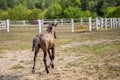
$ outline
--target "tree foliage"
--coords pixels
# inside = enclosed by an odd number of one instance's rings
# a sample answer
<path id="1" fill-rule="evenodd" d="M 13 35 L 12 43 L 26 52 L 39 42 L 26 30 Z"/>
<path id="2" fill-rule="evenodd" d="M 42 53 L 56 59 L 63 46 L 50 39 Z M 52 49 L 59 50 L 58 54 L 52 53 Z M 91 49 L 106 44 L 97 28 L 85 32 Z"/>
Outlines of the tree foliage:
<path id="1" fill-rule="evenodd" d="M 14 8 L 10 8 L 6 10 L 8 11 L 4 11 L 1 15 L 1 19 L 6 19 L 19 20 L 25 19 L 28 14 L 29 10 L 25 7 L 21 5 L 17 5 L 19 6 L 15 6 Z"/>
<path id="2" fill-rule="evenodd" d="M 41 12 L 41 10 L 36 8 L 32 9 L 30 13 L 26 18 L 30 20 L 31 20 L 34 19 L 32 20 L 39 19 L 39 15 Z"/>
<path id="3" fill-rule="evenodd" d="M 65 18 L 78 18 L 83 16 L 83 14 L 79 8 L 71 7 L 69 7 L 64 10 L 64 14 Z"/>
<path id="4" fill-rule="evenodd" d="M 46 13 L 46 18 L 52 18 L 50 19 L 56 18 L 60 18 L 62 16 L 60 16 L 62 13 L 62 7 L 57 3 L 55 3 L 51 5 L 48 9 Z"/>
<path id="5" fill-rule="evenodd" d="M 106 17 L 120 17 L 120 6 L 116 7 L 118 8 L 112 7 L 108 7 L 106 10 Z"/>
<path id="6" fill-rule="evenodd" d="M 98 16 L 103 17 L 120 17 L 119 12 L 120 0 L 0 0 L 0 19 L 16 19 L 14 20 L 21 19 L 37 19 L 54 18 L 71 18 L 86 17 L 90 17 L 90 16 L 94 17 Z"/>

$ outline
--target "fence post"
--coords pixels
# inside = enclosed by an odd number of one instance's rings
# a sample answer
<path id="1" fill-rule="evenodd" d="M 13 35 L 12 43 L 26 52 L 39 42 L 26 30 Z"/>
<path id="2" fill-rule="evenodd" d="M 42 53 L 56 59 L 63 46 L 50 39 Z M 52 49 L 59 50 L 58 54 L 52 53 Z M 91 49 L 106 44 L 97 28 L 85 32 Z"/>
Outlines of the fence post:
<path id="1" fill-rule="evenodd" d="M 43 18 L 41 21 L 41 26 L 43 26 L 44 22 Z"/>
<path id="2" fill-rule="evenodd" d="M 39 31 L 40 34 L 41 32 L 41 26 L 42 24 L 40 18 L 38 21 Z"/>
<path id="3" fill-rule="evenodd" d="M 57 19 L 55 19 L 55 23 L 57 23 Z"/>
<path id="4" fill-rule="evenodd" d="M 103 28 L 103 18 L 101 18 L 101 28 Z"/>
<path id="5" fill-rule="evenodd" d="M 112 24 L 112 18 L 110 18 L 110 26 L 112 29 L 113 25 L 112 26 L 113 22 Z"/>
<path id="6" fill-rule="evenodd" d="M 80 23 L 82 27 L 83 24 L 83 20 L 84 19 L 80 18 Z"/>
<path id="7" fill-rule="evenodd" d="M 2 30 L 3 26 L 3 20 L 1 23 L 1 26 L 0 26 Z"/>
<path id="8" fill-rule="evenodd" d="M 119 18 L 117 18 L 117 28 L 119 25 L 118 24 L 119 22 Z"/>
<path id="9" fill-rule="evenodd" d="M 115 21 L 115 17 L 114 19 L 114 23 L 113 21 L 114 25 L 114 29 L 116 26 Z"/>
<path id="10" fill-rule="evenodd" d="M 26 22 L 25 21 L 25 20 L 22 21 L 23 25 L 24 27 Z"/>
<path id="11" fill-rule="evenodd" d="M 113 29 L 114 28 L 115 28 L 114 18 L 112 18 Z"/>
<path id="12" fill-rule="evenodd" d="M 114 28 L 116 28 L 116 18 L 114 18 Z"/>
<path id="13" fill-rule="evenodd" d="M 7 19 L 6 22 L 7 32 L 10 32 L 10 20 Z"/>
<path id="14" fill-rule="evenodd" d="M 74 32 L 74 19 L 72 17 L 71 21 L 72 27 L 72 32 Z"/>
<path id="15" fill-rule="evenodd" d="M 92 29 L 92 21 L 91 23 L 92 20 L 90 16 L 89 18 L 89 30 L 91 33 Z"/>
<path id="16" fill-rule="evenodd" d="M 117 18 L 115 18 L 115 29 L 117 26 Z"/>
<path id="17" fill-rule="evenodd" d="M 118 27 L 118 18 L 116 18 L 116 27 Z"/>
<path id="18" fill-rule="evenodd" d="M 63 19 L 61 19 L 61 24 L 63 27 Z"/>
<path id="19" fill-rule="evenodd" d="M 7 26 L 6 21 L 3 21 L 2 24 L 2 29 L 6 29 Z"/>
<path id="20" fill-rule="evenodd" d="M 120 18 L 118 18 L 118 27 L 120 27 Z"/>
<path id="21" fill-rule="evenodd" d="M 105 29 L 107 29 L 107 18 L 105 18 Z"/>
<path id="22" fill-rule="evenodd" d="M 98 18 L 96 18 L 96 30 L 98 30 Z"/>

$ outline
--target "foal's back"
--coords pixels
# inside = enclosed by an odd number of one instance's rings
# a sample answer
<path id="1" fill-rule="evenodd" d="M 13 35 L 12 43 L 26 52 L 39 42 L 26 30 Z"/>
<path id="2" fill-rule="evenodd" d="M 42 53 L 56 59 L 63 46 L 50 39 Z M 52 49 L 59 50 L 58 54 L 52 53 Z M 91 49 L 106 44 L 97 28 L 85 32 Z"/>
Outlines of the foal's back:
<path id="1" fill-rule="evenodd" d="M 47 50 L 53 47 L 54 45 L 54 36 L 53 36 L 49 33 L 45 33 L 47 34 L 37 34 L 36 37 L 39 37 L 40 43 L 40 48 L 44 50 Z"/>

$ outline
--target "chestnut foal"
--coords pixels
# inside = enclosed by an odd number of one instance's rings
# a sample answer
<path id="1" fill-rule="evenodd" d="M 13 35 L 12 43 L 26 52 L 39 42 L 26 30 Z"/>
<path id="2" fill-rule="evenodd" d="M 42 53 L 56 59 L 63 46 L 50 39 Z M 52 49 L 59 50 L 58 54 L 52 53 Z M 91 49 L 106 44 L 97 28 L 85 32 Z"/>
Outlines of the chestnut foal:
<path id="1" fill-rule="evenodd" d="M 32 51 L 34 51 L 34 62 L 32 70 L 33 74 L 35 72 L 34 68 L 35 69 L 36 58 L 39 51 L 39 49 L 43 49 L 42 50 L 44 54 L 43 59 L 45 67 L 46 72 L 49 73 L 49 72 L 46 61 L 47 61 L 46 56 L 47 56 L 47 52 L 48 52 L 50 60 L 51 60 L 50 64 L 53 69 L 54 67 L 53 61 L 54 59 L 55 45 L 56 33 L 56 29 L 57 23 L 55 24 L 56 23 L 52 23 L 48 25 L 47 29 L 47 33 L 43 34 L 37 34 L 35 38 L 33 40 Z"/>

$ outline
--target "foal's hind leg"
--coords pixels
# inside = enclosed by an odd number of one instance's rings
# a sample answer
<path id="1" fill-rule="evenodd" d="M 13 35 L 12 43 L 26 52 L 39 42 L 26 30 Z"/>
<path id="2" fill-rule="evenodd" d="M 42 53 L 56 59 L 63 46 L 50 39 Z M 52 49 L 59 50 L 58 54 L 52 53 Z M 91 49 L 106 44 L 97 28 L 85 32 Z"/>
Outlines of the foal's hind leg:
<path id="1" fill-rule="evenodd" d="M 43 51 L 44 53 L 43 61 L 44 61 L 45 68 L 47 73 L 49 73 L 47 66 L 46 60 L 47 61 L 46 57 L 47 55 L 47 51 Z"/>
<path id="2" fill-rule="evenodd" d="M 38 46 L 37 48 L 35 48 L 34 58 L 34 62 L 32 70 L 32 74 L 33 73 L 35 72 L 34 68 L 35 69 L 36 58 L 39 50 Z"/>
<path id="3" fill-rule="evenodd" d="M 48 52 L 50 60 L 52 59 L 52 57 L 49 49 Z"/>
<path id="4" fill-rule="evenodd" d="M 52 52 L 51 59 L 51 67 L 54 68 L 53 59 L 54 61 L 54 51 L 55 53 L 54 45 L 52 49 L 51 47 Z"/>
<path id="5" fill-rule="evenodd" d="M 50 60 L 51 60 L 50 64 L 52 68 L 53 61 L 52 63 L 52 56 L 50 50 L 48 50 Z"/>

